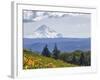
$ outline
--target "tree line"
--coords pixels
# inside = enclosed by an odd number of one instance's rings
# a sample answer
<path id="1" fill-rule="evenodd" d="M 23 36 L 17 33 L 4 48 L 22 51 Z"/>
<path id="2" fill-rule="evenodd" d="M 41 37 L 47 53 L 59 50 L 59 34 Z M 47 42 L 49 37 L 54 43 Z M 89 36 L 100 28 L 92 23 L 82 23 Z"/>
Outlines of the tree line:
<path id="1" fill-rule="evenodd" d="M 90 51 L 82 52 L 84 51 L 78 50 L 71 52 L 61 52 L 58 48 L 56 42 L 54 48 L 52 52 L 49 51 L 47 43 L 46 45 L 45 45 L 42 51 L 41 55 L 48 57 L 51 57 L 55 59 L 59 59 L 65 61 L 63 62 L 68 62 L 74 64 L 84 66 L 90 66 L 91 64 L 91 56 Z"/>

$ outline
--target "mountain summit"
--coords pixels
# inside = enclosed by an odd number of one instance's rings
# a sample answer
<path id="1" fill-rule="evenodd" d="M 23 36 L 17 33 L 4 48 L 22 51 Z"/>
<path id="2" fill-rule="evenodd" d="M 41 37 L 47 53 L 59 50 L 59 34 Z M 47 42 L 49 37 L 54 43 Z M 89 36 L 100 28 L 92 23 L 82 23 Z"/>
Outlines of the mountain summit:
<path id="1" fill-rule="evenodd" d="M 34 31 L 33 36 L 36 38 L 57 38 L 62 37 L 62 34 L 58 33 L 54 30 L 45 25 L 42 25 Z"/>
<path id="2" fill-rule="evenodd" d="M 42 34 L 47 34 L 51 33 L 55 33 L 57 32 L 51 29 L 45 25 L 40 26 L 38 29 L 37 28 L 35 32 L 38 32 Z"/>
<path id="3" fill-rule="evenodd" d="M 36 29 L 37 29 L 33 32 L 33 35 L 30 38 L 60 38 L 63 37 L 62 34 L 58 33 L 54 30 L 45 25 L 42 25 Z M 28 38 L 29 38 L 29 37 Z"/>

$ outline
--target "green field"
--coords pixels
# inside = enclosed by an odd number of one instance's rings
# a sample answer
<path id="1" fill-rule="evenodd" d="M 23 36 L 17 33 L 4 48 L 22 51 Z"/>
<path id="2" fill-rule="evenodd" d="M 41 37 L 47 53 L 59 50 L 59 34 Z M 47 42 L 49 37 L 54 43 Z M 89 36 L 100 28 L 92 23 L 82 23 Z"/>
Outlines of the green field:
<path id="1" fill-rule="evenodd" d="M 77 65 L 66 62 L 63 61 L 58 59 L 56 61 L 54 58 L 50 57 L 46 57 L 39 54 L 38 53 L 25 50 L 23 52 L 23 69 L 36 69 L 40 68 L 38 69 L 43 68 L 52 68 L 65 67 L 73 67 L 77 66 Z"/>

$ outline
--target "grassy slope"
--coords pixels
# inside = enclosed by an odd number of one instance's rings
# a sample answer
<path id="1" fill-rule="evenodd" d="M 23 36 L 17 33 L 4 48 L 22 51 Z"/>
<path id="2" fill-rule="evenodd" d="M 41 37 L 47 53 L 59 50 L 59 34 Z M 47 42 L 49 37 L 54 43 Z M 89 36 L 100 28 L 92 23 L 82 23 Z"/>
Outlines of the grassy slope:
<path id="1" fill-rule="evenodd" d="M 43 56 L 36 53 L 35 53 L 28 51 L 24 51 L 23 57 L 24 55 L 23 60 L 23 64 L 24 62 L 23 67 L 25 69 L 30 69 L 43 68 L 51 68 L 64 67 L 72 67 L 76 66 L 76 65 L 68 63 L 66 63 L 60 60 L 56 60 L 52 58 L 46 57 Z"/>

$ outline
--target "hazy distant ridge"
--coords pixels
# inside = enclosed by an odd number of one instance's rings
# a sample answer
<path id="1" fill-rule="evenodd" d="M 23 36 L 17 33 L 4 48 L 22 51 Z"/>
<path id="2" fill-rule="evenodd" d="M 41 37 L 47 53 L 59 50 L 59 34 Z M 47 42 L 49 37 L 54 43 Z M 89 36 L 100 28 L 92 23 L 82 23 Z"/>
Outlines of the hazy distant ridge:
<path id="1" fill-rule="evenodd" d="M 90 38 L 40 38 L 34 39 L 24 38 L 23 41 L 24 44 L 23 45 L 24 48 L 26 48 L 30 49 L 34 51 L 41 52 L 44 46 L 47 44 L 50 51 L 52 51 L 54 47 L 55 42 L 56 43 L 58 47 L 58 49 L 62 51 L 63 52 L 69 51 L 80 50 L 90 50 L 91 43 Z"/>

